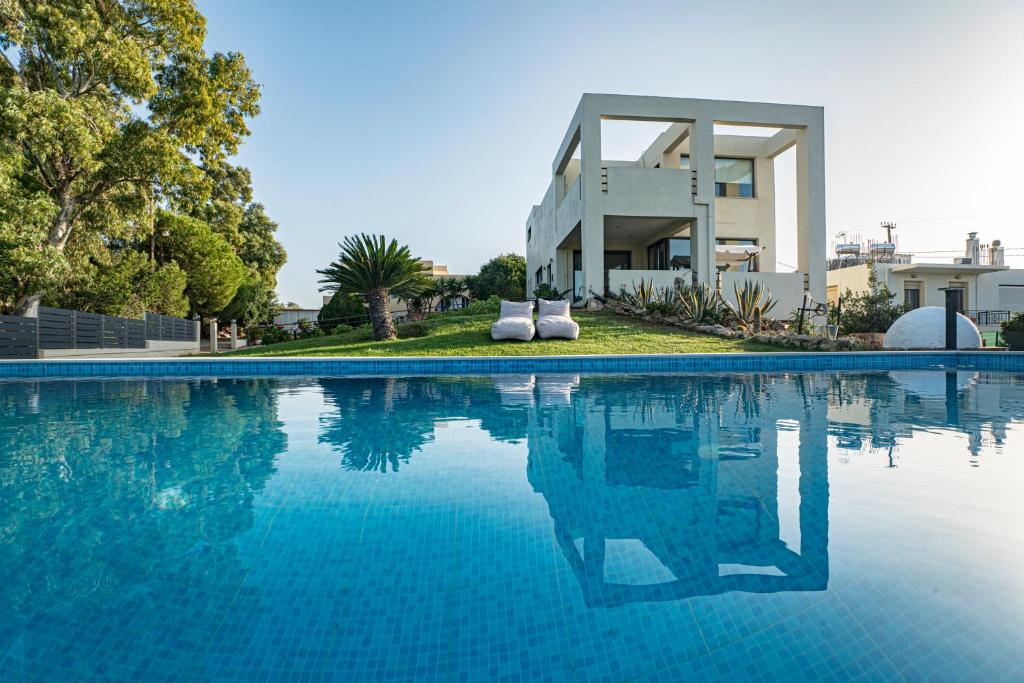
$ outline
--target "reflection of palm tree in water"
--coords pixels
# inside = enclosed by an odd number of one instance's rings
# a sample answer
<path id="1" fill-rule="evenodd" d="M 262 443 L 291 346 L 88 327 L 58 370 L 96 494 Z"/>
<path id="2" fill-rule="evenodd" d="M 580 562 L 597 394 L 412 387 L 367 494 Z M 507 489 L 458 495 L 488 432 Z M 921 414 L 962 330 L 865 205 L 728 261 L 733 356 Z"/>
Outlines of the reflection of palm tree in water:
<path id="1" fill-rule="evenodd" d="M 482 428 L 496 440 L 515 442 L 525 437 L 527 419 L 525 406 L 499 408 L 500 397 L 491 378 L 475 376 L 454 377 L 368 377 L 319 379 L 328 411 L 320 416 L 319 443 L 327 444 L 342 453 L 342 468 L 353 471 L 396 472 L 427 444 L 433 441 L 436 423 L 449 419 L 472 418 L 480 420 Z"/>
<path id="2" fill-rule="evenodd" d="M 433 440 L 434 421 L 439 415 L 437 407 L 444 402 L 438 384 L 415 378 L 380 377 L 352 379 L 321 379 L 326 403 L 334 410 L 320 417 L 321 428 L 318 440 L 331 445 L 342 452 L 343 469 L 359 471 L 397 472 L 402 463 L 408 463 L 412 454 Z"/>

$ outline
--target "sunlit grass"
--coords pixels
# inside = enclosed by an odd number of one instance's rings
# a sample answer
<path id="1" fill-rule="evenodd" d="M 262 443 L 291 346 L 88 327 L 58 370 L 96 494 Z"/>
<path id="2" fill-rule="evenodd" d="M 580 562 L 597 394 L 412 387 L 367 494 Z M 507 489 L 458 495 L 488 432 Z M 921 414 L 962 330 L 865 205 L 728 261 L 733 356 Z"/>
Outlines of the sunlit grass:
<path id="1" fill-rule="evenodd" d="M 287 342 L 237 351 L 231 355 L 280 356 L 525 356 L 532 355 L 710 353 L 765 351 L 778 351 L 779 347 L 686 332 L 677 328 L 645 323 L 606 312 L 574 312 L 573 317 L 580 323 L 581 330 L 579 340 L 543 340 L 536 338 L 529 342 L 506 341 L 496 342 L 490 339 L 490 327 L 497 316 L 436 316 L 428 319 L 430 334 L 424 337 L 379 342 L 373 341 L 367 329 L 358 329 L 343 334 Z"/>

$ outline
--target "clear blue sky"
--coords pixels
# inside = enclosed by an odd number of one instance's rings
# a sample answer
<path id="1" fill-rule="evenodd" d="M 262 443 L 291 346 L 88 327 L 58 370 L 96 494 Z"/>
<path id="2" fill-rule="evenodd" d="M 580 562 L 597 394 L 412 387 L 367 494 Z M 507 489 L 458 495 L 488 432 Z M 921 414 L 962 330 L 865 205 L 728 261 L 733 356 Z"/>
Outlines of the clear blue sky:
<path id="1" fill-rule="evenodd" d="M 197 0 L 208 21 L 208 49 L 242 51 L 263 89 L 262 112 L 236 162 L 252 168 L 257 198 L 281 225 L 279 236 L 290 254 L 277 288 L 282 301 L 319 305 L 315 270 L 335 258 L 340 237 L 357 231 L 382 232 L 410 245 L 415 253 L 466 274 L 500 251 L 525 252 L 524 219 L 550 183 L 550 164 L 582 92 L 596 92 L 732 99 L 823 105 L 826 109 L 829 242 L 840 229 L 876 239 L 879 220 L 897 220 L 901 247 L 917 251 L 961 248 L 965 231 L 978 230 L 983 241 L 998 238 L 1024 256 L 1024 219 L 1020 210 L 1024 169 L 1024 4 L 1018 0 L 971 1 L 747 2 L 363 2 L 244 0 Z M 637 142 L 626 135 L 607 140 L 606 156 L 628 155 Z"/>

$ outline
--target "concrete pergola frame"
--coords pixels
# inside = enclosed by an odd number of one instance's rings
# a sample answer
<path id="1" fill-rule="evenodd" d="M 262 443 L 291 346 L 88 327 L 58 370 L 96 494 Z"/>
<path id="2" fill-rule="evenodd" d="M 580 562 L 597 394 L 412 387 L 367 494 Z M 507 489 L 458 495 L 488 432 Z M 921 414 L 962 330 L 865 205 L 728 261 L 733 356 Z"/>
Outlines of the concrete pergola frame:
<path id="1" fill-rule="evenodd" d="M 824 152 L 824 112 L 823 107 L 734 101 L 584 93 L 552 164 L 556 208 L 564 198 L 565 186 L 562 177 L 576 148 L 580 148 L 580 183 L 583 210 L 580 227 L 584 292 L 603 292 L 604 198 L 601 185 L 601 120 L 662 121 L 674 124 L 662 135 L 675 138 L 666 151 L 671 151 L 684 140 L 689 140 L 690 168 L 696 173 L 695 218 L 691 234 L 691 266 L 696 282 L 714 285 L 716 276 L 715 259 L 715 124 L 778 128 L 783 129 L 766 141 L 772 158 L 796 146 L 798 269 L 805 276 L 805 289 L 818 301 L 825 301 L 826 279 L 825 267 L 826 255 Z M 659 161 L 667 168 L 679 168 L 678 156 L 666 153 Z"/>

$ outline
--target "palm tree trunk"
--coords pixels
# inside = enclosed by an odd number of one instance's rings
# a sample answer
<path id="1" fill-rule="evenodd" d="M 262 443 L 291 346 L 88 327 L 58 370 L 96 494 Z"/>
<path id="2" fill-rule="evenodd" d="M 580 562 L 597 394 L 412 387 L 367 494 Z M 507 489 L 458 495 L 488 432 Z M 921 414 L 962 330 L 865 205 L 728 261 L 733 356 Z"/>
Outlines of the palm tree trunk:
<path id="1" fill-rule="evenodd" d="M 366 293 L 372 329 L 375 340 L 384 340 L 397 338 L 390 310 L 390 298 L 388 289 L 376 289 Z"/>

